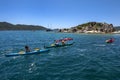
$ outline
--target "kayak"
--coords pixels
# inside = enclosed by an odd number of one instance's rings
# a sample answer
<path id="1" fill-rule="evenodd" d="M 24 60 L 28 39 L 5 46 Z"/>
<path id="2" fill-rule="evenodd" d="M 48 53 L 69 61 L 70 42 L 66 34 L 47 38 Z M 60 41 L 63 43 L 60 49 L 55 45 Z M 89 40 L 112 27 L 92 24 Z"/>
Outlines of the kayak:
<path id="1" fill-rule="evenodd" d="M 52 44 L 51 46 L 45 46 L 45 48 L 54 48 L 61 47 L 70 46 L 74 44 L 74 42 L 72 43 L 70 43 L 62 45 L 56 45 Z"/>
<path id="2" fill-rule="evenodd" d="M 41 50 L 36 50 L 31 52 L 27 52 L 23 51 L 17 53 L 13 53 L 5 54 L 6 57 L 14 56 L 27 55 L 38 54 L 42 53 L 47 52 L 50 50 L 48 49 L 45 49 Z"/>
<path id="3" fill-rule="evenodd" d="M 106 43 L 113 43 L 115 41 L 106 40 Z"/>
<path id="4" fill-rule="evenodd" d="M 114 43 L 112 42 L 105 42 L 108 43 Z"/>
<path id="5" fill-rule="evenodd" d="M 111 39 L 106 40 L 106 43 L 113 43 L 114 42 L 114 38 L 109 38 Z"/>

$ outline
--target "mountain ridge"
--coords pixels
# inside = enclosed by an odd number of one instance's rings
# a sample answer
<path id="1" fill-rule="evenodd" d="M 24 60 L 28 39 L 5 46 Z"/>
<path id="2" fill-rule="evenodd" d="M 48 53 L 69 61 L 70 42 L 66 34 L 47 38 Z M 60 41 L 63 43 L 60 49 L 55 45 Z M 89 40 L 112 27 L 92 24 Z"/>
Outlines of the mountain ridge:
<path id="1" fill-rule="evenodd" d="M 11 23 L 5 22 L 0 22 L 0 30 L 47 30 L 48 28 L 42 26 L 36 25 L 32 25 L 20 24 L 16 24 L 16 25 Z"/>

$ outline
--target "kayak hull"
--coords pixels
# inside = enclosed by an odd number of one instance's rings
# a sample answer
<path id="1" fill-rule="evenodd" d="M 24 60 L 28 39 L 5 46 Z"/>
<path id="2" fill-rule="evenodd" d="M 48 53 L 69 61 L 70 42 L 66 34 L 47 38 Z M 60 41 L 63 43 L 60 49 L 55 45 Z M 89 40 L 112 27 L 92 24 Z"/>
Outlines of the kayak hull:
<path id="1" fill-rule="evenodd" d="M 112 42 L 105 42 L 108 43 L 114 43 Z"/>
<path id="2" fill-rule="evenodd" d="M 106 40 L 106 43 L 113 43 L 113 41 Z"/>
<path id="3" fill-rule="evenodd" d="M 56 48 L 61 47 L 70 46 L 74 44 L 74 42 L 72 43 L 62 45 L 58 45 L 50 46 L 45 46 L 45 48 Z"/>
<path id="4" fill-rule="evenodd" d="M 15 56 L 27 55 L 38 54 L 42 53 L 47 52 L 50 50 L 48 49 L 42 49 L 44 50 L 40 50 L 29 52 L 24 52 L 20 53 L 22 52 L 14 53 L 5 54 L 6 57 Z"/>

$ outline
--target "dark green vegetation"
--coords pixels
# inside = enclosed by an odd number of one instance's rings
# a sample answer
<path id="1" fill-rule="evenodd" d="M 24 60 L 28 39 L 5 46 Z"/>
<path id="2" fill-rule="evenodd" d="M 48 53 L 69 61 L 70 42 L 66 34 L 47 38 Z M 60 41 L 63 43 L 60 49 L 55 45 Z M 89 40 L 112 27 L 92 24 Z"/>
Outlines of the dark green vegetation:
<path id="1" fill-rule="evenodd" d="M 7 22 L 0 22 L 0 30 L 46 30 L 48 29 L 42 26 L 34 25 L 29 25 L 19 24 L 15 25 Z"/>
<path id="2" fill-rule="evenodd" d="M 116 31 L 119 31 L 120 30 L 120 26 L 116 26 L 114 27 Z"/>

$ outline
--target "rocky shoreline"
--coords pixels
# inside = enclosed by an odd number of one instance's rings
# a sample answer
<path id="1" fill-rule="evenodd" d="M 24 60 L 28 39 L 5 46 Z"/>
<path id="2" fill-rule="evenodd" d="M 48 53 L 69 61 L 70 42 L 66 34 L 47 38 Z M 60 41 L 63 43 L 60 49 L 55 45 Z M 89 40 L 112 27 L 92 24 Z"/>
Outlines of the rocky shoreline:
<path id="1" fill-rule="evenodd" d="M 72 33 L 91 33 L 100 34 L 113 33 L 120 33 L 120 30 L 116 29 L 113 25 L 113 24 L 104 23 L 96 22 L 87 22 L 89 23 L 80 24 L 82 25 L 77 25 L 77 26 L 66 29 L 66 28 L 64 29 L 60 29 L 59 32 Z"/>

